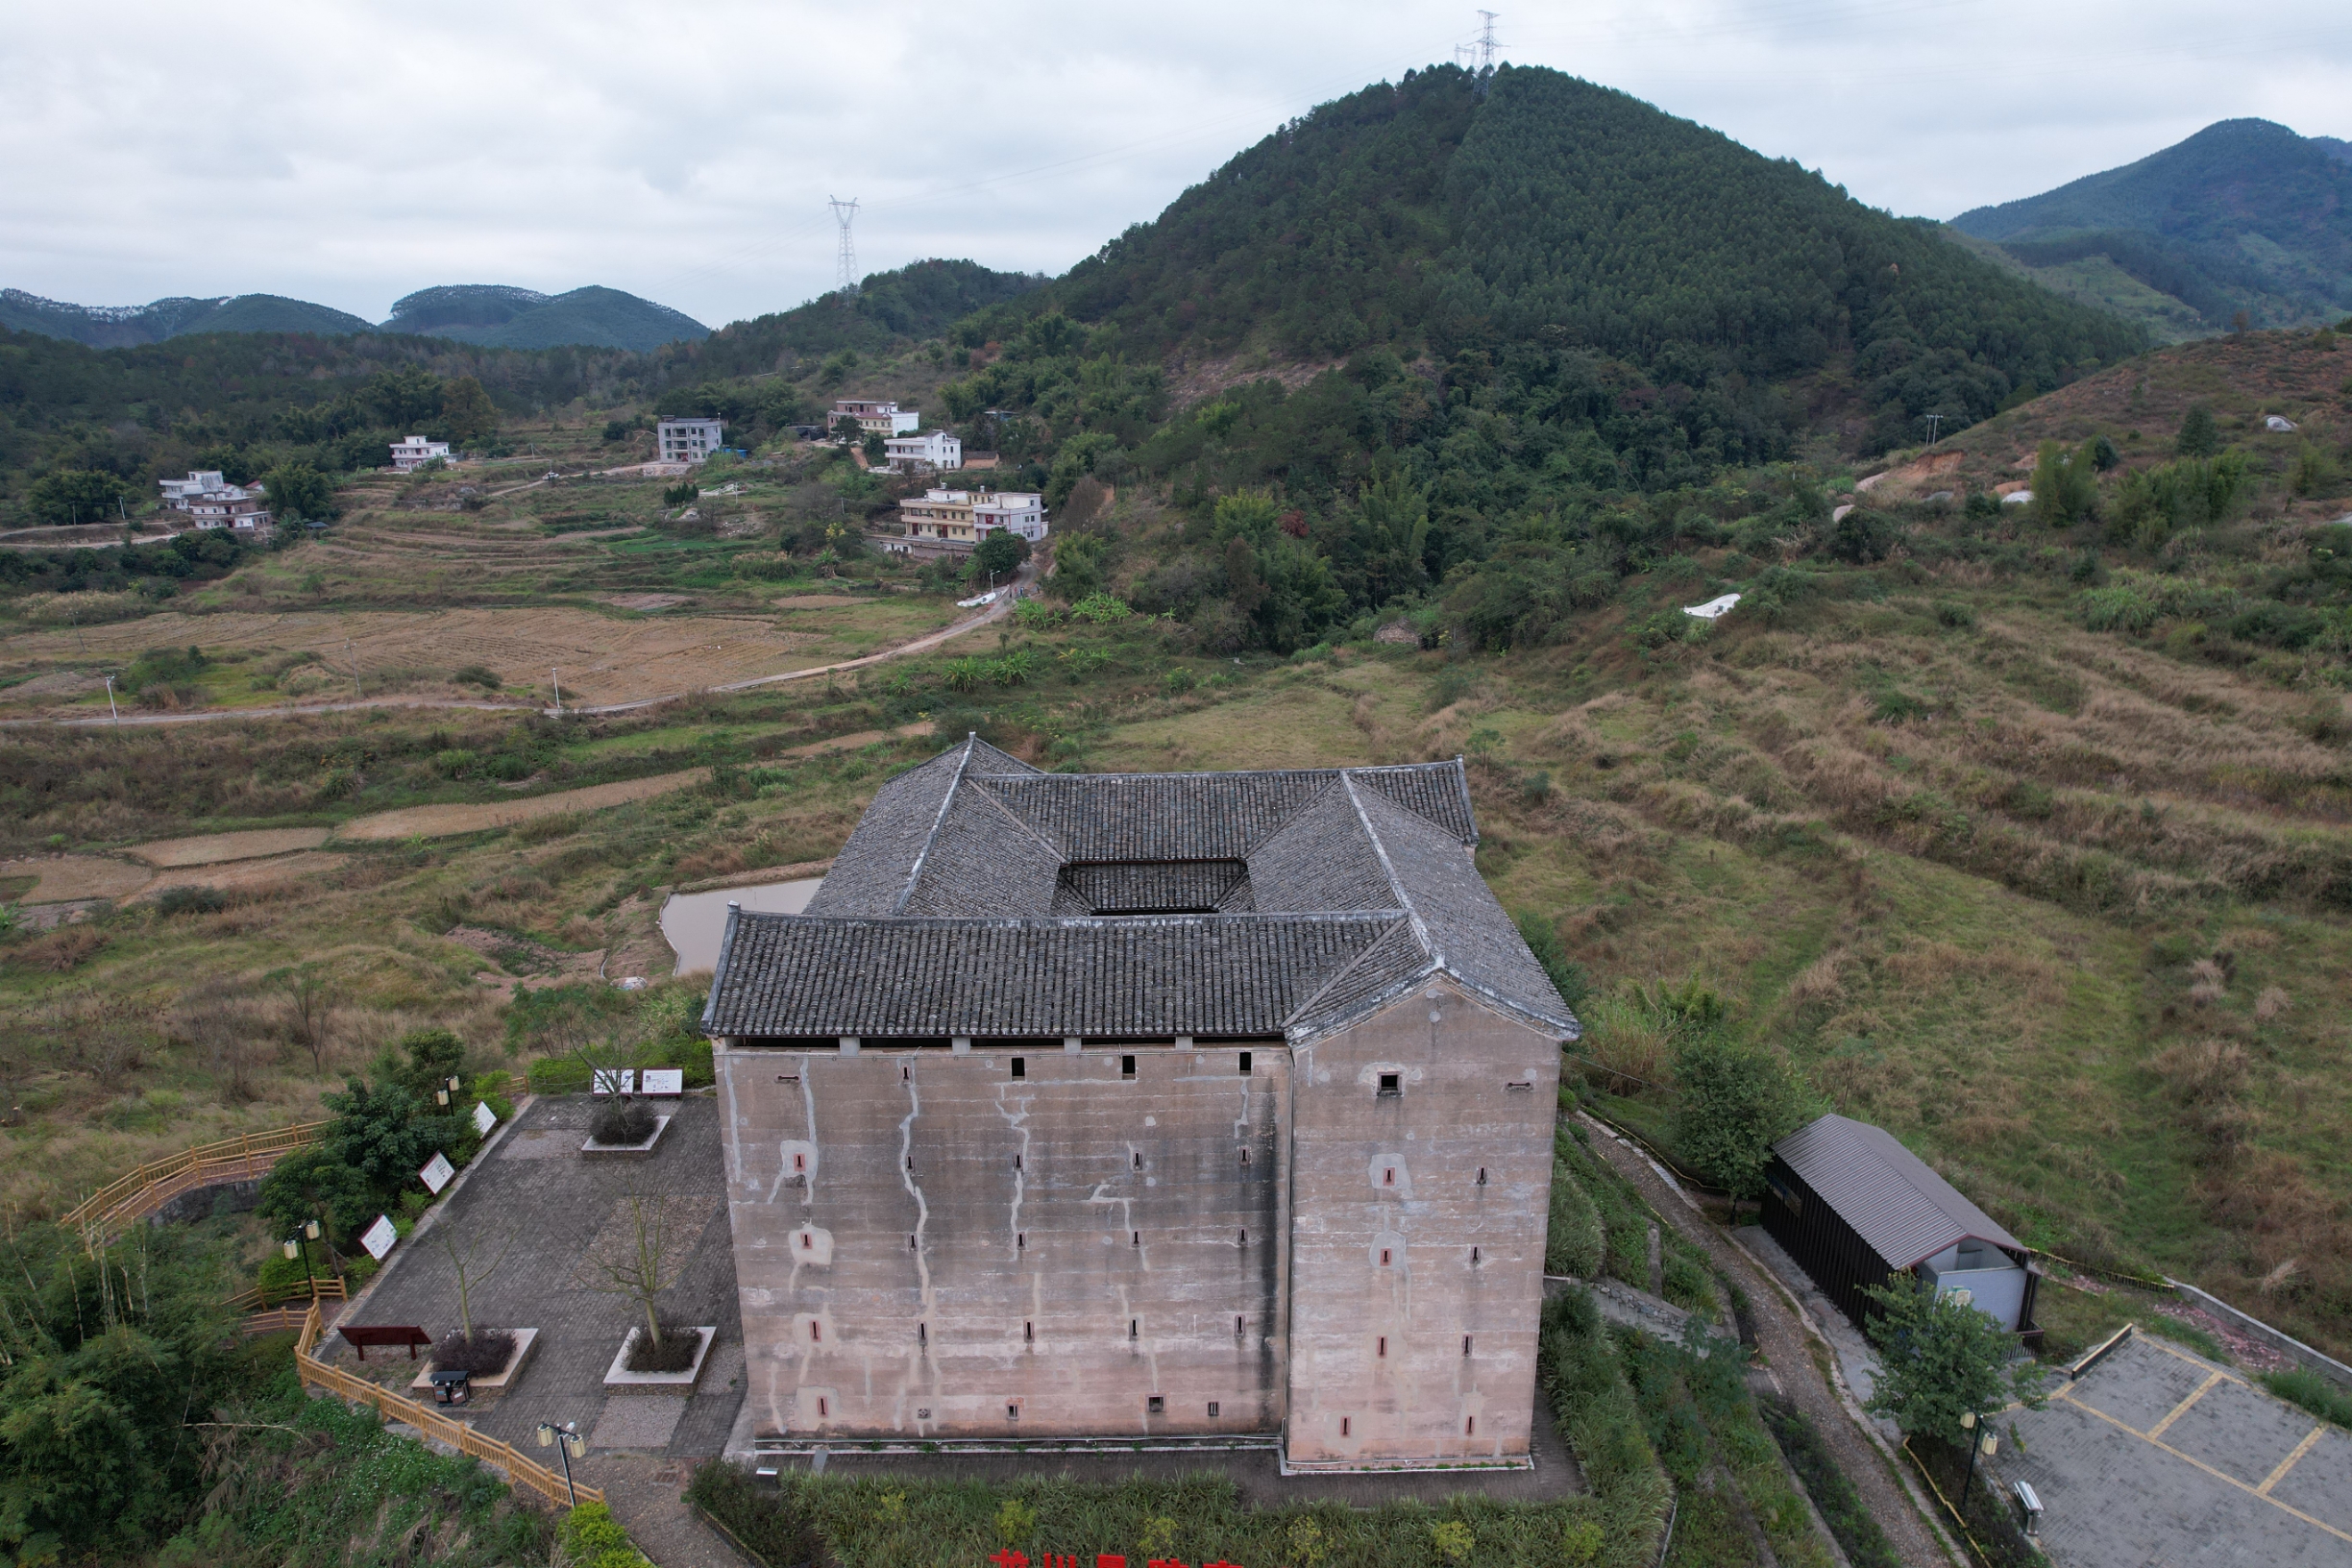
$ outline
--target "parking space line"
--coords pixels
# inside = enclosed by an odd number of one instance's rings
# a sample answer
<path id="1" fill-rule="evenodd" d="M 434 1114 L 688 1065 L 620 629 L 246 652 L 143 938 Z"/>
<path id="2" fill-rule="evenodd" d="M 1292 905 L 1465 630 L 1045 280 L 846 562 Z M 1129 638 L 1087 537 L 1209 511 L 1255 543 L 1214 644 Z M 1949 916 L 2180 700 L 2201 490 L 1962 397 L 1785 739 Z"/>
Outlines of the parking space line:
<path id="1" fill-rule="evenodd" d="M 2198 1387 L 2183 1399 L 2159 1422 L 2144 1434 L 2150 1439 L 2158 1438 L 2217 1383 L 2224 1381 L 2225 1375 L 2217 1370 L 2211 1372 Z"/>
<path id="2" fill-rule="evenodd" d="M 2268 1495 L 2264 1491 L 2219 1470 L 2062 1391 L 2053 1397 L 2053 1402 L 2063 1402 L 2148 1443 L 2152 1446 L 2249 1495 L 2260 1499 L 2274 1507 L 2342 1541 L 2352 1544 L 2352 1533 L 2330 1525 Z"/>
<path id="3" fill-rule="evenodd" d="M 2315 1427 L 2274 1469 L 2256 1489 L 2256 1494 L 2267 1499 L 2273 1487 L 2301 1460 L 2325 1433 L 2327 1429 L 2324 1424 Z"/>
<path id="4" fill-rule="evenodd" d="M 2142 1335 L 2138 1339 L 2139 1343 L 2160 1351 L 2202 1370 L 2213 1371 L 2223 1380 L 2243 1385 L 2243 1381 L 2224 1371 L 2217 1371 L 2208 1362 L 2200 1358 L 2146 1335 Z"/>

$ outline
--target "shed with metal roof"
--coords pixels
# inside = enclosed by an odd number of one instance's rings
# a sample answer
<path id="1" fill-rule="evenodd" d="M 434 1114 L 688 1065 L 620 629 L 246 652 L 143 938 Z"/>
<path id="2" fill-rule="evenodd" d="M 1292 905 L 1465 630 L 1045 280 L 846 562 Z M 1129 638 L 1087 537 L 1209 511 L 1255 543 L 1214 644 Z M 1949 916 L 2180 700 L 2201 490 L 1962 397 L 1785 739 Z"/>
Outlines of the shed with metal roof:
<path id="1" fill-rule="evenodd" d="M 2025 1246 L 1881 1127 L 1828 1114 L 1775 1143 L 1767 1177 L 1764 1227 L 1830 1299 L 1859 1326 L 1875 1309 L 1865 1291 L 1899 1274 L 1912 1274 L 1927 1287 L 1959 1294 L 2031 1341 L 2041 1336 L 2032 1317 L 2041 1275 Z"/>

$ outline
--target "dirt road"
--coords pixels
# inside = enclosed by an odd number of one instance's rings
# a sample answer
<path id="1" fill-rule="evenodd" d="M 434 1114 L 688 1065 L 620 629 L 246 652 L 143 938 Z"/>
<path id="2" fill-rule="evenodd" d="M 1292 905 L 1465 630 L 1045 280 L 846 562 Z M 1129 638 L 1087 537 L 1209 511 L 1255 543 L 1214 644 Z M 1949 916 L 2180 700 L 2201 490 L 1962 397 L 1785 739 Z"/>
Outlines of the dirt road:
<path id="1" fill-rule="evenodd" d="M 1663 1182 L 1639 1151 L 1616 1140 L 1605 1126 L 1586 1120 L 1592 1147 L 1637 1187 L 1661 1217 L 1706 1251 L 1712 1264 L 1740 1286 L 1750 1300 L 1758 1344 L 1781 1391 L 1811 1420 L 1908 1568 L 1954 1568 L 1953 1560 L 1922 1517 L 1885 1455 L 1858 1427 L 1815 1360 L 1815 1343 L 1797 1308 L 1749 1256 Z"/>

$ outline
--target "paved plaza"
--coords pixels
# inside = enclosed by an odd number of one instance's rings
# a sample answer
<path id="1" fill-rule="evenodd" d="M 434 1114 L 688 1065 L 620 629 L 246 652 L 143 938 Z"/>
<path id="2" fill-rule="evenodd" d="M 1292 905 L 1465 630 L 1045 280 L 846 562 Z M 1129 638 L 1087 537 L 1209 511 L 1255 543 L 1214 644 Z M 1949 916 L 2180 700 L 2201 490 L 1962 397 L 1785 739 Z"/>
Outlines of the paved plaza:
<path id="1" fill-rule="evenodd" d="M 1995 1465 L 2002 1482 L 2026 1480 L 2045 1503 L 2042 1541 L 2060 1568 L 2352 1568 L 2352 1435 L 2269 1395 L 2247 1378 L 2155 1338 L 2135 1334 L 2074 1384 L 2055 1386 L 2046 1411 L 2014 1410 L 1998 1419 L 2005 1444 Z M 2024 1440 L 2013 1446 L 2004 1439 L 2012 1419 Z"/>
<path id="2" fill-rule="evenodd" d="M 542 1097 L 527 1105 L 413 1237 L 402 1243 L 380 1278 L 344 1315 L 355 1325 L 418 1325 L 436 1336 L 458 1325 L 457 1297 L 452 1265 L 432 1232 L 450 1226 L 460 1242 L 487 1232 L 486 1257 L 509 1230 L 517 1238 L 497 1271 L 471 1292 L 476 1325 L 540 1330 L 536 1348 L 512 1391 L 450 1413 L 529 1452 L 540 1422 L 576 1422 L 594 1450 L 691 1459 L 722 1453 L 743 1399 L 745 1367 L 715 1100 L 694 1095 L 665 1107 L 674 1117 L 650 1161 L 583 1159 L 579 1154 L 592 1106 L 584 1097 Z M 574 1276 L 577 1262 L 600 1233 L 623 1222 L 623 1198 L 652 1184 L 698 1233 L 678 1283 L 662 1298 L 665 1321 L 718 1326 L 717 1338 L 694 1394 L 606 1393 L 602 1380 L 629 1326 L 640 1320 L 631 1301 L 584 1288 Z M 401 1352 L 372 1351 L 363 1366 L 339 1335 L 330 1334 L 320 1352 L 348 1370 L 404 1385 L 418 1368 Z"/>

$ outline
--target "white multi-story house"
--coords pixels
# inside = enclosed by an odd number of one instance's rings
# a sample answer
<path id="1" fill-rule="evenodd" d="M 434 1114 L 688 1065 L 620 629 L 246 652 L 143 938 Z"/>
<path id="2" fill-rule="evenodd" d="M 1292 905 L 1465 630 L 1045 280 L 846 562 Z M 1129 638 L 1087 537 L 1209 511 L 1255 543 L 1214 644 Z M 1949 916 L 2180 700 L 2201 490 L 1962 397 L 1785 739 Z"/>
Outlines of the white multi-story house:
<path id="1" fill-rule="evenodd" d="M 190 495 L 185 506 L 197 529 L 229 528 L 239 531 L 258 532 L 272 527 L 272 517 L 264 492 L 260 486 L 243 487 L 225 484 Z"/>
<path id="2" fill-rule="evenodd" d="M 401 473 L 411 472 L 429 462 L 438 460 L 446 463 L 453 460 L 450 443 L 442 441 L 430 441 L 420 435 L 410 435 L 403 442 L 390 445 L 392 466 Z"/>
<path id="3" fill-rule="evenodd" d="M 943 430 L 933 429 L 886 438 L 887 466 L 894 473 L 940 472 L 960 469 L 963 465 L 962 444 L 959 438 Z"/>
<path id="4" fill-rule="evenodd" d="M 883 434 L 885 438 L 916 431 L 921 424 L 919 410 L 901 410 L 894 401 L 879 401 L 845 399 L 837 402 L 827 423 L 829 428 L 837 428 L 842 419 L 854 419 L 863 432 Z"/>
<path id="5" fill-rule="evenodd" d="M 226 487 L 223 474 L 218 471 L 191 471 L 185 479 L 163 479 L 159 481 L 163 503 L 177 510 L 189 510 L 191 500 L 206 493 L 218 491 Z"/>
<path id="6" fill-rule="evenodd" d="M 659 461 L 699 463 L 723 448 L 723 422 L 716 418 L 662 418 L 657 424 L 657 453 Z"/>
<path id="7" fill-rule="evenodd" d="M 981 492 L 972 504 L 972 518 L 976 538 L 985 538 L 991 532 L 1000 530 L 1014 532 L 1035 544 L 1044 539 L 1048 531 L 1041 493 Z"/>

